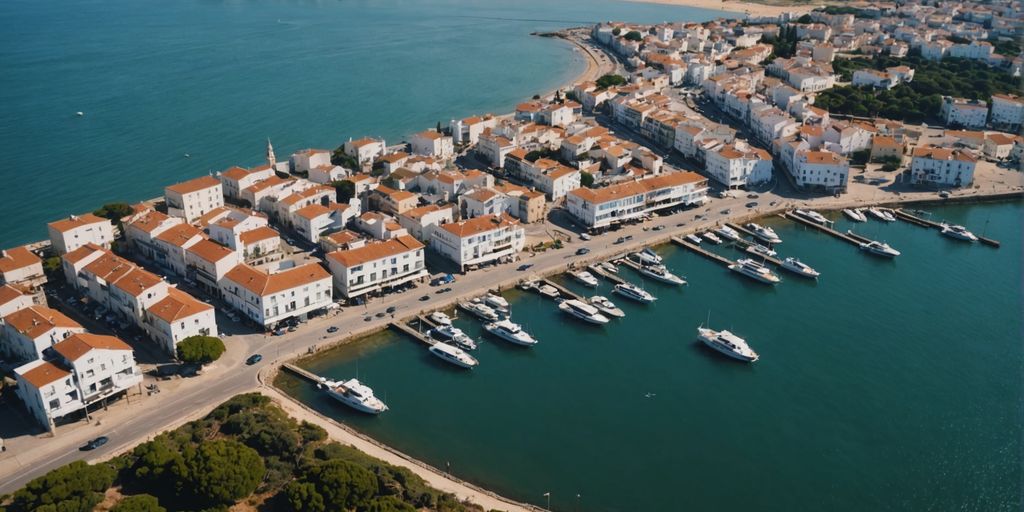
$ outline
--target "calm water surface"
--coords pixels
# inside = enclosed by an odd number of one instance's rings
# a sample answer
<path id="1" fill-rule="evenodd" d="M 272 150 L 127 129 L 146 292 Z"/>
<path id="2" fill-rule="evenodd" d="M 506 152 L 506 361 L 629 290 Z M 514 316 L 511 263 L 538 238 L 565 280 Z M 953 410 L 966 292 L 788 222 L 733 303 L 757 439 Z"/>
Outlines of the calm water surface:
<path id="1" fill-rule="evenodd" d="M 1000 249 L 958 243 L 907 223 L 859 225 L 857 232 L 892 244 L 904 254 L 892 262 L 860 254 L 854 247 L 786 221 L 771 222 L 784 240 L 779 254 L 799 256 L 824 274 L 818 283 L 787 275 L 774 289 L 743 279 L 700 257 L 670 246 L 659 248 L 670 268 L 690 279 L 689 287 L 674 289 L 646 282 L 660 300 L 650 308 L 615 299 L 604 282 L 599 291 L 617 301 L 628 316 L 601 329 L 560 315 L 552 302 L 528 294 L 510 293 L 514 316 L 542 341 L 531 350 L 487 340 L 477 352 L 482 366 L 470 372 L 450 368 L 413 341 L 387 333 L 332 351 L 307 364 L 312 371 L 333 378 L 360 377 L 385 398 L 392 410 L 374 419 L 359 415 L 285 375 L 278 384 L 319 410 L 412 455 L 507 496 L 543 505 L 545 492 L 551 492 L 553 508 L 607 511 L 654 510 L 1010 511 L 1020 509 L 1022 413 L 1021 277 L 1021 203 L 937 208 L 935 214 L 1003 241 Z M 695 329 L 710 313 L 713 327 L 729 328 L 746 337 L 762 358 L 752 366 L 727 360 L 696 342 Z M 483 338 L 477 322 L 460 318 L 456 324 L 478 339 Z M 620 273 L 637 283 L 643 279 L 624 267 Z"/>

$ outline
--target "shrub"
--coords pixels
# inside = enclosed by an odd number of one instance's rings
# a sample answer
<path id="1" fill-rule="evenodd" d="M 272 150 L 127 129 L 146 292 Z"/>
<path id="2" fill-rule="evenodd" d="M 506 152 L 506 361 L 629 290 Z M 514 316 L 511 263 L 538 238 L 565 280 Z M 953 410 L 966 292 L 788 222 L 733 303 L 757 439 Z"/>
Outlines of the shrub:
<path id="1" fill-rule="evenodd" d="M 595 179 L 591 173 L 585 171 L 581 171 L 581 186 L 586 187 L 592 187 L 594 183 Z"/>
<path id="2" fill-rule="evenodd" d="M 186 447 L 184 455 L 184 464 L 176 470 L 179 487 L 179 491 L 191 493 L 197 499 L 212 505 L 228 505 L 253 493 L 264 476 L 265 468 L 263 461 L 255 450 L 233 440 L 216 440 L 204 442 L 196 447 Z"/>
<path id="3" fill-rule="evenodd" d="M 298 430 L 304 444 L 314 442 L 324 441 L 327 437 L 327 431 L 318 425 L 306 421 L 302 421 Z"/>
<path id="4" fill-rule="evenodd" d="M 158 499 L 152 495 L 144 494 L 140 494 L 126 497 L 116 504 L 111 510 L 111 512 L 166 512 L 165 508 L 159 505 Z"/>
<path id="5" fill-rule="evenodd" d="M 116 221 L 133 213 L 134 211 L 130 205 L 126 203 L 107 203 L 92 213 L 97 216 Z"/>
<path id="6" fill-rule="evenodd" d="M 178 360 L 188 363 L 197 363 L 204 364 L 212 362 L 218 359 L 225 352 L 225 346 L 220 338 L 209 336 L 197 336 L 189 336 L 177 344 L 177 350 Z"/>
<path id="7" fill-rule="evenodd" d="M 630 31 L 623 37 L 626 39 L 632 41 L 640 41 L 643 39 L 643 35 L 640 32 L 636 31 Z"/>
<path id="8" fill-rule="evenodd" d="M 82 461 L 76 461 L 53 470 L 42 476 L 32 480 L 25 487 L 14 494 L 11 502 L 7 509 L 10 512 L 24 512 L 40 510 L 48 510 L 64 512 L 90 512 L 102 499 L 102 493 L 113 484 L 116 474 L 112 468 L 105 464 L 90 465 Z"/>
<path id="9" fill-rule="evenodd" d="M 348 201 L 355 196 L 355 184 L 349 180 L 333 181 L 330 185 L 336 189 L 336 201 L 343 204 L 350 202 Z"/>
<path id="10" fill-rule="evenodd" d="M 598 87 L 604 89 L 613 86 L 622 85 L 626 83 L 626 80 L 623 76 L 615 74 L 606 74 L 599 78 L 596 82 Z"/>

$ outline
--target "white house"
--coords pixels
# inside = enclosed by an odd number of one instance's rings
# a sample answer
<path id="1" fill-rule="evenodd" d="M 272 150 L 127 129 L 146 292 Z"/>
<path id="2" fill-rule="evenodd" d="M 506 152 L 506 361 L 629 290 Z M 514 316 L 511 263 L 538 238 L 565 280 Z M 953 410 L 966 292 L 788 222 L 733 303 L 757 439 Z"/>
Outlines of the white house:
<path id="1" fill-rule="evenodd" d="M 70 252 L 89 243 L 108 248 L 114 239 L 114 231 L 112 223 L 107 219 L 98 217 L 90 213 L 80 215 L 73 215 L 66 219 L 52 222 L 47 225 L 52 248 L 59 256 Z"/>
<path id="2" fill-rule="evenodd" d="M 185 253 L 187 248 L 193 245 L 206 237 L 202 231 L 189 224 L 179 224 L 166 229 L 154 238 L 153 243 L 155 251 L 154 263 L 166 270 L 180 276 L 186 275 Z"/>
<path id="3" fill-rule="evenodd" d="M 83 327 L 59 311 L 40 305 L 32 305 L 9 314 L 3 318 L 2 335 L 0 339 L 0 346 L 4 355 L 14 361 L 29 361 L 44 358 L 44 351 L 73 334 L 85 332 Z"/>
<path id="4" fill-rule="evenodd" d="M 304 317 L 309 312 L 329 306 L 332 302 L 332 275 L 317 263 L 310 263 L 273 273 L 269 273 L 244 264 L 239 265 L 227 273 L 220 283 L 222 297 L 233 307 L 258 325 L 269 328 L 287 319 Z"/>
<path id="5" fill-rule="evenodd" d="M 3 318 L 15 312 L 32 306 L 34 302 L 32 297 L 9 285 L 2 285 L 0 288 L 0 318 Z"/>
<path id="6" fill-rule="evenodd" d="M 292 154 L 290 158 L 290 167 L 293 172 L 298 173 L 309 173 L 311 169 L 323 166 L 331 165 L 331 151 L 324 149 L 303 149 Z"/>
<path id="7" fill-rule="evenodd" d="M 402 235 L 389 240 L 370 243 L 357 248 L 332 252 L 327 255 L 327 260 L 330 270 L 334 277 L 334 285 L 346 299 L 380 291 L 418 279 L 428 274 L 424 264 L 424 245 L 410 235 Z"/>
<path id="8" fill-rule="evenodd" d="M 159 250 L 155 242 L 155 238 L 166 230 L 185 222 L 181 217 L 171 217 L 158 211 L 152 210 L 133 217 L 124 224 L 125 237 L 131 250 L 136 254 L 146 259 L 156 261 Z"/>
<path id="9" fill-rule="evenodd" d="M 823 188 L 829 191 L 837 191 L 846 189 L 849 172 L 849 165 L 847 159 L 836 153 L 828 151 L 801 151 L 796 153 L 792 173 L 795 184 L 799 187 Z"/>
<path id="10" fill-rule="evenodd" d="M 566 206 L 570 214 L 589 229 L 604 228 L 617 223 L 638 218 L 650 212 L 678 206 L 701 204 L 706 200 L 707 188 L 707 179 L 696 173 L 684 172 L 669 172 L 644 179 L 620 183 L 597 189 L 581 188 L 571 191 L 567 196 Z"/>
<path id="11" fill-rule="evenodd" d="M 969 100 L 962 98 L 955 98 L 948 96 L 943 96 L 940 111 L 940 115 L 947 126 L 960 126 L 966 128 L 977 129 L 985 127 L 988 115 L 988 108 L 986 102 L 977 100 Z"/>
<path id="12" fill-rule="evenodd" d="M 224 196 L 235 199 L 241 199 L 241 191 L 259 182 L 267 179 L 275 175 L 273 167 L 269 165 L 247 169 L 235 166 L 219 173 L 218 177 L 221 182 Z"/>
<path id="13" fill-rule="evenodd" d="M 426 243 L 429 243 L 433 229 L 442 224 L 454 222 L 454 206 L 440 206 L 436 204 L 429 204 L 424 206 L 405 211 L 397 217 L 399 224 L 408 231 L 408 233 L 416 239 Z"/>
<path id="14" fill-rule="evenodd" d="M 1000 94 L 993 94 L 991 100 L 991 113 L 990 118 L 991 124 L 995 127 L 1010 130 L 1019 130 L 1024 123 L 1024 98 L 1016 95 Z"/>
<path id="15" fill-rule="evenodd" d="M 705 152 L 705 170 L 709 176 L 729 188 L 758 184 L 770 181 L 772 174 L 772 157 L 768 152 L 762 149 L 753 147 L 741 142 L 724 145 L 716 150 Z"/>
<path id="16" fill-rule="evenodd" d="M 233 268 L 242 262 L 242 255 L 240 251 L 234 250 L 204 238 L 186 249 L 184 257 L 186 272 L 185 276 L 193 281 L 203 289 L 216 296 L 220 280 Z"/>
<path id="17" fill-rule="evenodd" d="M 505 214 L 487 215 L 457 222 L 444 224 L 432 231 L 430 243 L 431 248 L 454 263 L 463 271 L 469 266 L 480 265 L 503 260 L 510 260 L 523 249 L 525 242 L 525 230 L 519 225 L 519 221 Z"/>
<path id="18" fill-rule="evenodd" d="M 383 156 L 386 150 L 386 145 L 384 140 L 365 137 L 355 140 L 351 139 L 343 145 L 343 150 L 346 154 L 356 159 L 357 163 L 361 166 L 365 164 L 371 163 L 378 157 Z"/>
<path id="19" fill-rule="evenodd" d="M 223 186 L 218 178 L 213 176 L 205 176 L 166 187 L 164 195 L 169 215 L 183 218 L 189 223 L 194 222 L 209 211 L 224 206 Z"/>
<path id="20" fill-rule="evenodd" d="M 454 147 L 452 138 L 444 135 L 435 131 L 428 130 L 416 134 L 411 137 L 410 143 L 413 154 L 429 156 L 442 159 L 446 159 L 454 156 Z"/>
<path id="21" fill-rule="evenodd" d="M 967 150 L 952 149 L 927 146 L 921 146 L 914 149 L 912 154 L 911 173 L 911 183 L 916 184 L 929 184 L 958 187 L 972 185 L 977 158 Z"/>
<path id="22" fill-rule="evenodd" d="M 143 318 L 142 327 L 152 339 L 168 354 L 175 354 L 177 343 L 191 336 L 219 336 L 213 307 L 174 287 L 168 289 L 166 296 L 146 309 Z"/>
<path id="23" fill-rule="evenodd" d="M 41 259 L 26 247 L 22 246 L 0 251 L 0 285 L 8 285 L 13 284 L 33 289 L 46 282 L 46 277 L 43 270 Z"/>

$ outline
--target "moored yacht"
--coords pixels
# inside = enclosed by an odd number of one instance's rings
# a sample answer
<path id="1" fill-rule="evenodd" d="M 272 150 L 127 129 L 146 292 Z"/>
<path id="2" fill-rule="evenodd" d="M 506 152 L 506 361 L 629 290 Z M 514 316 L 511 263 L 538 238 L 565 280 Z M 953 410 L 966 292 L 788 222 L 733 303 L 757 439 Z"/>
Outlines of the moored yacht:
<path id="1" fill-rule="evenodd" d="M 570 272 L 570 276 L 582 284 L 589 287 L 597 287 L 599 283 L 596 277 L 588 271 L 582 271 Z"/>
<path id="2" fill-rule="evenodd" d="M 689 241 L 697 245 L 702 244 L 703 240 L 700 236 L 691 233 L 691 234 L 686 235 L 685 238 Z"/>
<path id="3" fill-rule="evenodd" d="M 378 414 L 388 409 L 385 403 L 375 397 L 372 389 L 354 378 L 343 382 L 334 381 L 321 378 L 319 387 L 324 388 L 329 396 L 359 411 L 371 414 Z"/>
<path id="4" fill-rule="evenodd" d="M 964 227 L 963 226 L 955 225 L 942 224 L 941 234 L 951 238 L 970 242 L 974 242 L 978 241 L 978 237 Z"/>
<path id="5" fill-rule="evenodd" d="M 761 245 L 757 243 L 754 243 L 747 247 L 746 252 L 756 255 L 760 256 L 769 257 L 774 257 L 778 254 L 776 251 L 768 247 Z"/>
<path id="6" fill-rule="evenodd" d="M 478 297 L 468 302 L 459 302 L 458 306 L 477 317 L 483 320 L 490 321 L 494 321 L 498 320 L 499 316 L 494 310 L 485 304 Z"/>
<path id="7" fill-rule="evenodd" d="M 751 259 L 739 259 L 736 263 L 729 266 L 729 269 L 763 283 L 775 285 L 782 280 L 766 266 Z"/>
<path id="8" fill-rule="evenodd" d="M 428 319 L 438 325 L 445 326 L 450 326 L 452 322 L 451 318 L 445 313 L 441 311 L 434 311 L 428 315 Z"/>
<path id="9" fill-rule="evenodd" d="M 431 345 L 428 349 L 430 353 L 447 362 L 463 368 L 473 368 L 479 364 L 478 360 L 463 350 L 455 346 L 442 342 L 438 342 Z"/>
<path id="10" fill-rule="evenodd" d="M 769 244 L 777 244 L 782 242 L 782 241 L 773 229 L 769 227 L 760 225 L 756 223 L 748 223 L 745 227 L 757 238 Z"/>
<path id="11" fill-rule="evenodd" d="M 495 336 L 516 344 L 526 346 L 536 345 L 538 341 L 529 334 L 522 330 L 521 326 L 507 319 L 495 322 L 484 324 L 483 328 L 489 333 Z"/>
<path id="12" fill-rule="evenodd" d="M 432 337 L 441 341 L 455 345 L 465 350 L 476 350 L 477 344 L 469 336 L 459 329 L 450 325 L 437 327 L 428 332 Z"/>
<path id="13" fill-rule="evenodd" d="M 568 299 L 560 302 L 558 306 L 560 310 L 587 322 L 600 325 L 608 323 L 609 319 L 605 316 L 595 307 L 575 299 Z"/>
<path id="14" fill-rule="evenodd" d="M 867 210 L 869 214 L 879 220 L 886 222 L 894 222 L 896 219 L 894 215 L 889 211 L 882 208 L 872 207 Z"/>
<path id="15" fill-rule="evenodd" d="M 618 274 L 618 267 L 614 263 L 610 262 L 602 262 L 597 266 L 601 269 L 612 274 Z"/>
<path id="16" fill-rule="evenodd" d="M 662 258 L 649 248 L 642 249 L 642 251 L 630 254 L 630 257 L 638 262 L 642 265 L 658 264 L 662 263 Z"/>
<path id="17" fill-rule="evenodd" d="M 652 303 L 657 299 L 653 295 L 641 288 L 631 283 L 626 283 L 618 284 L 613 289 L 614 293 L 621 295 L 629 299 L 643 303 Z"/>
<path id="18" fill-rule="evenodd" d="M 676 285 L 682 285 L 686 284 L 685 279 L 675 275 L 662 265 L 647 265 L 640 268 L 639 272 L 643 275 L 664 283 Z"/>
<path id="19" fill-rule="evenodd" d="M 546 283 L 540 282 L 536 289 L 542 295 L 549 298 L 557 298 L 561 296 L 557 288 Z"/>
<path id="20" fill-rule="evenodd" d="M 601 313 L 612 317 L 621 318 L 625 316 L 625 313 L 610 300 L 603 296 L 594 296 L 589 299 L 590 304 L 597 308 Z"/>
<path id="21" fill-rule="evenodd" d="M 819 277 L 820 273 L 808 265 L 802 262 L 798 258 L 792 257 L 786 257 L 781 266 L 784 269 L 801 276 L 815 279 Z"/>
<path id="22" fill-rule="evenodd" d="M 867 217 L 860 208 L 848 208 L 842 210 L 842 213 L 850 219 L 856 222 L 867 222 Z"/>
<path id="23" fill-rule="evenodd" d="M 759 357 L 757 353 L 752 350 L 743 338 L 739 337 L 727 330 L 716 331 L 710 328 L 698 327 L 698 337 L 703 343 L 719 352 L 732 358 L 747 362 L 752 362 L 757 361 Z"/>
<path id="24" fill-rule="evenodd" d="M 503 314 L 508 314 L 510 311 L 510 306 L 507 300 L 503 297 L 494 293 L 488 292 L 483 298 L 484 304 L 496 311 Z"/>
<path id="25" fill-rule="evenodd" d="M 713 231 L 709 231 L 702 234 L 702 238 L 707 241 L 715 245 L 718 245 L 722 243 L 722 239 L 717 236 Z"/>
<path id="26" fill-rule="evenodd" d="M 825 225 L 831 223 L 828 219 L 816 211 L 810 210 L 796 209 L 795 213 L 809 220 L 818 224 Z"/>
<path id="27" fill-rule="evenodd" d="M 728 226 L 724 226 L 724 225 L 715 230 L 715 234 L 716 233 L 726 239 L 732 241 L 736 241 L 740 239 L 740 236 L 738 232 Z"/>
<path id="28" fill-rule="evenodd" d="M 884 257 L 893 258 L 900 255 L 901 253 L 890 246 L 886 243 L 877 241 L 872 241 L 868 243 L 862 243 L 859 245 L 860 249 L 875 255 Z"/>

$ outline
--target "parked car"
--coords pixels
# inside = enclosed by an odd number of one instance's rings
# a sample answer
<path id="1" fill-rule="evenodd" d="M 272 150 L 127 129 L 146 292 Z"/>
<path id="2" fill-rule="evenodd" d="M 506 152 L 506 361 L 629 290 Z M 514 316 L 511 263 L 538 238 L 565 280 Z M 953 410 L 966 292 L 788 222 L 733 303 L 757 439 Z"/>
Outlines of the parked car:
<path id="1" fill-rule="evenodd" d="M 247 365 L 254 365 L 258 363 L 262 360 L 262 355 L 260 354 L 254 354 L 247 359 L 246 362 Z"/>
<path id="2" fill-rule="evenodd" d="M 330 326 L 327 330 L 328 333 L 334 333 L 338 331 L 340 329 L 336 326 Z"/>
<path id="3" fill-rule="evenodd" d="M 584 255 L 589 253 L 590 251 L 591 250 L 585 247 L 582 247 L 576 251 L 576 255 Z"/>
<path id="4" fill-rule="evenodd" d="M 108 437 L 104 436 L 100 436 L 88 442 L 79 449 L 82 451 L 90 451 L 98 448 L 104 445 L 109 441 Z"/>
<path id="5" fill-rule="evenodd" d="M 656 226 L 652 229 L 655 231 L 660 231 L 665 229 L 665 226 L 663 225 L 658 225 L 660 226 Z"/>
<path id="6" fill-rule="evenodd" d="M 750 202 L 745 205 L 748 208 L 753 208 L 757 206 L 758 204 L 755 200 L 754 202 Z"/>
<path id="7" fill-rule="evenodd" d="M 626 239 L 624 237 L 620 237 L 616 239 L 615 244 L 619 244 L 624 243 Z"/>
<path id="8" fill-rule="evenodd" d="M 428 295 L 424 295 L 419 298 L 419 301 L 428 301 L 430 300 L 430 296 Z"/>
<path id="9" fill-rule="evenodd" d="M 749 193 L 748 195 L 747 193 L 747 198 L 751 199 L 755 199 L 759 197 L 759 194 L 755 193 Z"/>
<path id="10" fill-rule="evenodd" d="M 589 234 L 585 233 L 583 233 L 579 235 L 579 238 L 584 241 L 590 241 L 592 238 Z"/>
<path id="11" fill-rule="evenodd" d="M 280 327 L 275 330 L 271 333 L 275 336 L 280 336 L 284 335 L 287 332 L 286 329 Z"/>
<path id="12" fill-rule="evenodd" d="M 527 270 L 533 266 L 533 264 L 523 264 L 518 267 L 517 266 L 517 271 L 523 271 Z"/>

